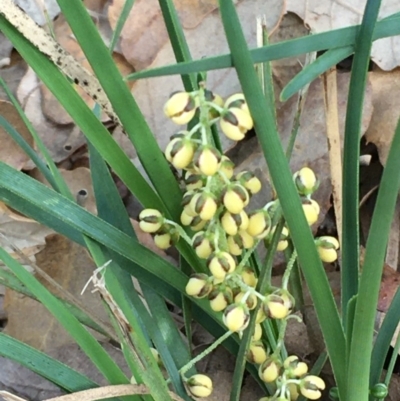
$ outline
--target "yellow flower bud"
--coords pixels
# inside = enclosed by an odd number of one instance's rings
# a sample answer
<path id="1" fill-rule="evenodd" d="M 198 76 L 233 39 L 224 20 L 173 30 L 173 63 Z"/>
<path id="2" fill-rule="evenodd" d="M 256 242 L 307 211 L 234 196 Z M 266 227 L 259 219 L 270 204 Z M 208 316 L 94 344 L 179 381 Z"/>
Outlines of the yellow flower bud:
<path id="1" fill-rule="evenodd" d="M 193 211 L 199 215 L 202 220 L 211 220 L 214 216 L 216 212 L 218 207 L 217 203 L 212 195 L 204 192 L 196 193 L 191 200 L 189 206 Z"/>
<path id="2" fill-rule="evenodd" d="M 243 252 L 243 248 L 241 245 L 241 240 L 237 241 L 235 237 L 233 236 L 228 236 L 227 239 L 227 243 L 229 252 L 233 255 L 236 256 L 240 256 Z"/>
<path id="3" fill-rule="evenodd" d="M 140 219 L 139 225 L 142 230 L 143 231 L 149 233 L 154 233 L 158 231 L 161 227 L 163 223 L 164 219 L 162 215 L 158 210 L 154 209 L 144 209 L 139 215 L 139 221 Z"/>
<path id="4" fill-rule="evenodd" d="M 192 275 L 189 280 L 186 286 L 185 290 L 188 295 L 198 298 L 204 298 L 210 293 L 213 288 L 213 286 L 210 281 L 210 278 L 205 274 L 199 273 L 195 273 L 197 274 Z"/>
<path id="5" fill-rule="evenodd" d="M 225 190 L 223 196 L 223 203 L 226 208 L 229 212 L 233 214 L 237 214 L 241 212 L 248 203 L 249 201 L 249 195 L 246 189 L 242 185 L 238 184 L 234 184 L 234 185 Z"/>
<path id="6" fill-rule="evenodd" d="M 199 231 L 203 229 L 208 222 L 209 221 L 203 220 L 202 220 L 200 216 L 195 216 L 192 221 L 190 225 L 191 229 L 194 231 Z"/>
<path id="7" fill-rule="evenodd" d="M 306 199 L 305 198 L 302 202 L 302 204 L 303 210 L 307 221 L 310 226 L 314 224 L 318 219 L 320 208 L 317 202 L 311 199 L 310 200 Z"/>
<path id="8" fill-rule="evenodd" d="M 256 298 L 255 294 L 250 294 L 246 299 L 246 306 L 247 306 L 249 310 L 254 310 L 257 305 L 257 296 Z M 243 298 L 245 294 L 244 292 L 240 292 L 235 296 L 234 300 L 236 304 L 239 304 Z"/>
<path id="9" fill-rule="evenodd" d="M 263 304 L 263 310 L 266 316 L 270 318 L 277 319 L 284 319 L 289 315 L 290 311 L 281 296 L 275 294 L 271 294 L 267 296 Z"/>
<path id="10" fill-rule="evenodd" d="M 260 308 L 257 313 L 256 318 L 256 324 L 259 324 L 263 322 L 267 317 L 265 314 L 263 309 L 261 308 Z"/>
<path id="11" fill-rule="evenodd" d="M 252 336 L 252 341 L 257 341 L 261 339 L 262 335 L 262 328 L 261 324 L 257 323 L 255 326 L 253 335 Z"/>
<path id="12" fill-rule="evenodd" d="M 253 121 L 249 113 L 240 109 L 235 107 L 229 109 L 226 114 L 221 117 L 220 122 L 220 126 L 223 133 L 230 139 L 235 141 L 239 141 L 243 139 L 248 131 L 253 128 Z"/>
<path id="13" fill-rule="evenodd" d="M 262 186 L 261 182 L 254 174 L 254 173 L 247 171 L 243 171 L 236 176 L 236 180 L 238 180 L 245 188 L 249 190 L 251 194 L 255 194 L 259 192 L 260 191 Z"/>
<path id="14" fill-rule="evenodd" d="M 317 250 L 322 261 L 327 263 L 331 263 L 337 260 L 337 254 L 336 250 L 339 249 L 339 243 L 337 239 L 333 237 L 329 236 L 325 236 L 318 238 L 316 241 L 317 246 Z"/>
<path id="15" fill-rule="evenodd" d="M 285 369 L 287 374 L 291 377 L 300 377 L 307 373 L 308 369 L 308 367 L 306 363 L 300 361 L 298 357 L 294 355 L 288 356 L 285 360 L 283 365 Z"/>
<path id="16" fill-rule="evenodd" d="M 185 209 L 181 212 L 180 220 L 183 226 L 189 226 L 192 222 L 194 218 L 194 216 L 192 216 L 187 213 L 186 213 Z"/>
<path id="17" fill-rule="evenodd" d="M 211 380 L 208 376 L 201 374 L 195 374 L 187 380 L 186 384 L 190 393 L 195 397 L 204 398 L 210 396 L 213 390 L 213 384 Z"/>
<path id="18" fill-rule="evenodd" d="M 213 247 L 211 242 L 210 241 L 205 235 L 204 231 L 200 231 L 195 234 L 192 239 L 192 245 L 195 250 L 196 254 L 202 259 L 206 259 L 210 256 L 213 251 Z"/>
<path id="19" fill-rule="evenodd" d="M 227 108 L 233 108 L 231 107 L 239 108 L 246 112 L 250 115 L 250 112 L 243 93 L 235 93 L 226 99 L 224 107 Z"/>
<path id="20" fill-rule="evenodd" d="M 277 251 L 283 251 L 287 248 L 289 243 L 288 242 L 287 240 L 282 240 L 278 242 L 277 247 Z"/>
<path id="21" fill-rule="evenodd" d="M 170 98 L 166 103 L 164 107 L 164 111 L 165 115 L 169 118 L 175 123 L 179 125 L 183 125 L 188 123 L 194 116 L 197 108 L 196 103 L 192 96 L 186 92 L 178 92 L 173 94 Z"/>
<path id="22" fill-rule="evenodd" d="M 249 346 L 249 348 L 247 352 L 246 358 L 250 363 L 261 364 L 267 359 L 267 353 L 261 341 L 252 341 Z"/>
<path id="23" fill-rule="evenodd" d="M 206 145 L 199 148 L 196 152 L 193 159 L 194 160 L 194 164 L 199 170 L 203 174 L 207 176 L 212 176 L 216 174 L 218 170 L 220 165 L 221 157 L 217 150 L 207 145 Z"/>
<path id="24" fill-rule="evenodd" d="M 210 255 L 207 261 L 207 265 L 210 270 L 211 274 L 216 278 L 224 278 L 227 274 L 231 273 L 235 270 L 236 266 L 236 262 L 230 254 L 226 252 L 221 251 Z"/>
<path id="25" fill-rule="evenodd" d="M 210 305 L 213 310 L 217 312 L 223 311 L 233 300 L 233 293 L 231 289 L 232 288 L 226 287 L 222 289 L 220 288 L 222 287 L 217 287 L 209 294 L 208 298 L 210 301 Z"/>
<path id="26" fill-rule="evenodd" d="M 170 233 L 166 232 L 165 233 L 157 234 L 154 237 L 154 241 L 156 246 L 161 249 L 165 250 L 167 249 L 173 245 L 172 239 Z"/>
<path id="27" fill-rule="evenodd" d="M 204 186 L 204 182 L 202 176 L 202 175 L 190 172 L 186 172 L 185 176 L 185 180 L 186 188 L 189 191 L 199 189 L 203 187 Z"/>
<path id="28" fill-rule="evenodd" d="M 313 171 L 309 167 L 305 167 L 300 170 L 294 174 L 293 178 L 299 194 L 304 195 L 310 195 L 316 190 L 318 186 L 318 182 L 316 177 Z"/>
<path id="29" fill-rule="evenodd" d="M 252 212 L 249 216 L 249 224 L 246 230 L 248 234 L 249 234 L 253 237 L 258 239 L 262 239 L 266 237 L 269 233 L 271 229 L 271 219 L 267 211 L 261 208 L 260 210 Z"/>
<path id="30" fill-rule="evenodd" d="M 300 391 L 303 396 L 309 399 L 314 400 L 318 399 L 322 396 L 321 390 L 325 390 L 325 384 L 323 380 L 319 377 L 317 376 L 309 375 L 302 379 L 300 383 Z"/>
<path id="31" fill-rule="evenodd" d="M 165 155 L 168 161 L 177 169 L 184 169 L 192 162 L 195 149 L 195 145 L 190 140 L 183 138 L 175 138 L 168 144 L 165 151 Z"/>
<path id="32" fill-rule="evenodd" d="M 258 280 L 253 270 L 250 267 L 246 267 L 242 269 L 241 276 L 244 283 L 251 287 L 255 288 L 257 284 Z"/>
<path id="33" fill-rule="evenodd" d="M 273 382 L 278 378 L 280 371 L 280 365 L 278 361 L 274 359 L 270 358 L 266 360 L 259 366 L 258 374 L 259 372 L 259 376 L 264 382 L 269 383 Z"/>
<path id="34" fill-rule="evenodd" d="M 221 108 L 222 108 L 224 104 L 224 102 L 220 95 L 216 94 L 211 91 L 206 89 L 205 92 L 205 99 L 209 102 L 210 102 L 209 118 L 212 119 L 216 118 L 220 115 L 219 111 L 215 108 L 212 106 L 215 105 Z"/>
<path id="35" fill-rule="evenodd" d="M 230 331 L 235 332 L 243 331 L 248 325 L 250 319 L 250 315 L 246 306 L 244 305 L 238 305 L 232 304 L 227 307 L 224 312 L 223 317 L 223 321 L 225 325 Z"/>
<path id="36" fill-rule="evenodd" d="M 290 396 L 290 400 L 292 401 L 296 401 L 300 395 L 298 385 L 297 385 L 294 383 L 289 383 L 288 386 L 288 388 Z"/>
<path id="37" fill-rule="evenodd" d="M 222 154 L 221 160 L 220 167 L 219 171 L 225 175 L 227 179 L 231 179 L 233 175 L 234 171 L 234 164 L 227 156 L 223 155 Z"/>

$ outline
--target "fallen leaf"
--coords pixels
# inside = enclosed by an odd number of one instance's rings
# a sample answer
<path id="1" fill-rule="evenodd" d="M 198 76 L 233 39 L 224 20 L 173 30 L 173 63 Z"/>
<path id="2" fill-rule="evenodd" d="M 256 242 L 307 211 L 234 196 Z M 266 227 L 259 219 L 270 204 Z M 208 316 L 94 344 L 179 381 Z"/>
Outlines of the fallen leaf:
<path id="1" fill-rule="evenodd" d="M 56 234 L 46 238 L 46 247 L 36 255 L 36 264 L 56 281 L 67 291 L 74 296 L 94 315 L 106 322 L 108 318 L 99 297 L 98 293 L 93 293 L 89 290 L 80 295 L 96 266 L 84 248 L 60 235 Z M 4 332 L 13 337 L 45 352 L 71 342 L 71 337 L 43 305 L 28 297 L 7 289 L 4 302 L 6 311 L 8 315 L 8 322 Z M 39 281 L 48 286 L 38 275 L 37 277 Z M 96 334 L 96 338 L 104 338 L 101 334 Z"/>
<path id="2" fill-rule="evenodd" d="M 362 23 L 361 22 L 367 0 L 287 0 L 286 5 L 286 11 L 296 13 L 304 22 L 310 28 L 313 33 L 318 33 L 341 28 Z M 372 46 L 371 55 L 372 60 L 384 70 L 390 70 L 400 65 L 400 61 L 397 55 L 400 49 L 400 36 L 394 36 L 389 38 L 380 39 L 374 42 Z M 400 11 L 400 3 L 396 0 L 388 0 L 383 2 L 379 12 L 378 21 Z"/>
<path id="3" fill-rule="evenodd" d="M 82 146 L 85 142 L 84 136 L 76 126 L 72 124 L 63 124 L 65 125 L 56 124 L 45 117 L 42 111 L 42 98 L 37 77 L 33 70 L 29 68 L 27 72 L 21 81 L 17 91 L 17 95 L 18 99 L 22 105 L 27 116 L 36 131 L 44 143 L 50 154 L 53 160 L 57 163 L 67 158 L 77 149 Z"/>
<path id="4" fill-rule="evenodd" d="M 0 151 L 0 160 L 5 163 L 19 170 L 31 164 L 29 157 L 27 155 L 12 138 L 10 134 L 0 125 L 0 140 L 1 144 Z M 7 120 L 7 121 L 32 147 L 33 143 L 32 136 L 15 108 L 10 102 L 0 100 L 0 115 Z"/>
<path id="5" fill-rule="evenodd" d="M 369 73 L 369 77 L 372 87 L 373 100 L 374 111 L 372 117 L 371 122 L 365 135 L 367 142 L 372 142 L 377 146 L 380 162 L 385 166 L 394 133 L 400 114 L 400 98 L 398 94 L 400 91 L 400 69 L 396 69 L 390 72 L 374 71 Z"/>

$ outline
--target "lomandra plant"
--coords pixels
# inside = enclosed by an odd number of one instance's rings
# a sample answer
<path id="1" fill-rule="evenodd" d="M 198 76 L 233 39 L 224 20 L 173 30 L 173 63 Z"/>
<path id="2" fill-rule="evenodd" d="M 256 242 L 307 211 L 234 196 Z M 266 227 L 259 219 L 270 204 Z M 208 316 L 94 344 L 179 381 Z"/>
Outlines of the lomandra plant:
<path id="1" fill-rule="evenodd" d="M 131 372 L 128 378 L 83 326 L 101 329 L 92 318 L 72 308 L 49 292 L 15 260 L 0 248 L 0 257 L 13 272 L 1 273 L 2 281 L 38 299 L 55 315 L 112 386 L 107 388 L 106 397 L 128 395 L 159 400 L 209 396 L 214 388 L 211 379 L 194 368 L 195 363 L 221 343 L 237 357 L 230 399 L 238 401 L 245 368 L 252 374 L 265 392 L 265 400 L 319 399 L 326 386 L 319 376 L 320 364 L 310 368 L 295 355 L 287 355 L 283 339 L 287 322 L 296 306 L 288 282 L 299 266 L 312 296 L 336 383 L 329 391 L 331 399 L 345 401 L 385 400 L 390 374 L 381 383 L 384 360 L 399 319 L 400 295 L 396 294 L 374 343 L 373 332 L 379 286 L 389 229 L 400 184 L 400 127 L 396 131 L 382 178 L 366 249 L 363 270 L 359 269 L 358 206 L 358 166 L 360 121 L 371 43 L 375 39 L 400 33 L 398 14 L 376 23 L 380 1 L 367 1 L 362 25 L 249 50 L 232 0 L 220 0 L 220 13 L 231 54 L 192 62 L 172 1 L 159 1 L 178 64 L 134 74 L 133 79 L 170 74 L 181 74 L 185 89 L 166 99 L 165 114 L 181 127 L 165 149 L 161 150 L 88 14 L 80 0 L 57 0 L 96 76 L 89 75 L 55 43 L 52 38 L 30 22 L 9 0 L 0 2 L 0 28 L 68 112 L 87 138 L 98 216 L 91 215 L 77 204 L 30 123 L 26 121 L 41 153 L 41 157 L 27 145 L 2 116 L 1 124 L 29 155 L 53 187 L 49 188 L 4 164 L 0 164 L 0 200 L 86 247 L 99 267 L 92 279 L 109 311 L 115 332 L 105 333 L 119 341 Z M 313 238 L 309 225 L 316 221 L 320 209 L 311 196 L 317 188 L 317 174 L 306 167 L 296 172 L 291 172 L 278 135 L 273 103 L 269 94 L 265 97 L 253 64 L 320 50 L 327 51 L 291 81 L 280 96 L 285 99 L 340 60 L 354 53 L 345 132 L 343 178 L 343 228 L 341 245 L 334 237 Z M 251 171 L 233 172 L 234 165 L 221 151 L 218 131 L 235 140 L 241 140 L 253 126 L 263 150 L 276 195 L 260 209 L 250 211 L 247 205 L 251 196 L 260 190 L 260 183 Z M 70 393 L 99 386 L 83 375 L 1 333 L 0 353 L 29 367 Z M 145 208 L 139 216 L 141 229 L 153 234 L 156 245 L 164 249 L 175 244 L 181 256 L 179 269 L 139 243 L 109 172 L 110 167 Z M 120 123 L 134 145 L 152 186 L 143 178 L 98 119 L 98 110 L 90 110 L 70 82 L 83 84 L 115 122 Z M 187 338 L 191 338 L 190 323 L 194 318 L 217 339 L 212 346 L 194 359 L 171 318 L 165 300 L 182 308 Z M 243 92 L 224 100 L 209 90 L 203 73 L 213 68 L 235 67 Z M 341 249 L 342 300 L 339 314 L 321 260 L 334 261 L 340 244 Z M 272 260 L 275 252 L 285 250 L 288 257 L 281 288 L 271 286 Z M 260 243 L 267 248 L 266 261 L 261 263 L 255 250 Z M 130 280 L 132 275 L 141 283 L 143 299 L 139 297 Z M 127 1 L 118 26 L 118 31 L 133 1 Z M 169 165 L 177 169 L 184 186 L 183 191 Z"/>

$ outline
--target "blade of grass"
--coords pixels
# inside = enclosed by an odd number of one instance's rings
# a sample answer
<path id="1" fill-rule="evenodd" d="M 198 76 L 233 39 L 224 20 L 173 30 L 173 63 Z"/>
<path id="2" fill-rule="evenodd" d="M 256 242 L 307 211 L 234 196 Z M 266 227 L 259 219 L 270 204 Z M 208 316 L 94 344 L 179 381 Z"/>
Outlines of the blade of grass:
<path id="1" fill-rule="evenodd" d="M 3 333 L 0 333 L 0 355 L 15 361 L 50 381 L 69 392 L 73 392 L 98 387 L 98 384 L 92 381 L 85 376 L 79 373 L 58 361 L 39 351 Z"/>
<path id="2" fill-rule="evenodd" d="M 274 112 L 264 97 L 253 67 L 253 61 L 249 52 L 234 5 L 231 1 L 220 1 L 220 10 L 223 24 L 234 64 L 254 121 L 255 129 L 264 153 L 272 180 L 277 192 L 293 241 L 298 252 L 300 262 L 316 308 L 318 318 L 325 338 L 335 377 L 339 385 L 345 384 L 346 373 L 345 364 L 345 339 L 338 312 L 327 278 L 316 250 L 310 229 L 307 224 L 300 202 L 299 196 L 295 189 L 290 171 L 275 127 Z M 326 319 L 327 314 L 330 318 Z"/>
<path id="3" fill-rule="evenodd" d="M 354 52 L 354 46 L 348 46 L 342 48 L 329 50 L 318 58 L 311 64 L 302 69 L 283 89 L 280 95 L 280 99 L 282 102 L 286 101 L 306 85 L 310 83 L 320 75 L 350 55 Z"/>
<path id="4" fill-rule="evenodd" d="M 254 64 L 291 57 L 307 53 L 333 49 L 354 45 L 355 44 L 360 25 L 357 25 L 295 39 L 282 42 L 260 48 L 250 50 L 251 56 Z M 133 80 L 160 76 L 196 73 L 218 69 L 228 68 L 233 66 L 232 58 L 231 54 L 227 54 L 213 57 L 146 70 L 127 75 L 126 79 Z M 400 13 L 397 13 L 378 22 L 374 33 L 373 40 L 400 34 Z"/>
<path id="5" fill-rule="evenodd" d="M 174 52 L 177 63 L 191 61 L 192 59 L 189 48 L 175 7 L 171 0 L 159 0 L 159 4 L 168 33 L 172 48 Z M 187 92 L 191 92 L 197 88 L 196 76 L 193 74 L 182 75 L 182 79 L 184 87 Z"/>
<path id="6" fill-rule="evenodd" d="M 380 328 L 377 336 L 375 340 L 371 357 L 370 381 L 370 387 L 379 382 L 383 371 L 384 365 L 390 346 L 393 337 L 400 320 L 400 286 L 397 290 Z"/>
<path id="7" fill-rule="evenodd" d="M 356 42 L 350 82 L 345 125 L 343 161 L 343 200 L 342 217 L 343 221 L 342 246 L 341 285 L 342 313 L 343 325 L 346 321 L 347 305 L 350 299 L 356 294 L 358 289 L 359 249 L 359 165 L 361 124 L 367 74 L 374 30 L 381 2 L 380 0 L 367 1 L 367 3 L 359 33 Z"/>
<path id="8" fill-rule="evenodd" d="M 112 54 L 124 26 L 131 10 L 134 4 L 135 0 L 126 0 L 123 7 L 114 30 L 112 38 L 109 47 L 110 54 Z"/>
<path id="9" fill-rule="evenodd" d="M 400 120 L 397 126 L 381 181 L 366 247 L 365 259 L 360 279 L 359 292 L 355 315 L 349 360 L 348 377 L 355 381 L 348 380 L 348 401 L 354 401 L 368 398 L 369 378 L 371 360 L 373 333 L 376 309 L 384 260 L 390 227 L 400 186 L 400 157 Z"/>
<path id="10" fill-rule="evenodd" d="M 56 297 L 51 294 L 48 290 L 21 265 L 8 254 L 4 249 L 0 247 L 0 258 L 12 271 L 16 276 L 35 296 L 49 311 L 55 317 L 82 349 L 108 381 L 112 384 L 120 384 L 129 383 L 129 381 L 115 362 L 105 351 L 97 341 L 79 322 Z"/>

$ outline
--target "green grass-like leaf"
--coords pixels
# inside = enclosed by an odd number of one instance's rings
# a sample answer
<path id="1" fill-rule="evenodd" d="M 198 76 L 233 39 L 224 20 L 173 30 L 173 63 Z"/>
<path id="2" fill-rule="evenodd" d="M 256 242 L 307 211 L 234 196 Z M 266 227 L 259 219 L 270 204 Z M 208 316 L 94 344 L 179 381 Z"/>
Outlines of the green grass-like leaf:
<path id="1" fill-rule="evenodd" d="M 249 50 L 254 64 L 296 56 L 307 53 L 334 49 L 354 45 L 356 40 L 360 25 L 343 28 L 296 39 L 285 41 L 260 48 Z M 232 67 L 233 65 L 231 53 L 213 57 L 146 70 L 131 74 L 125 79 L 134 80 L 169 75 L 177 75 L 201 72 Z M 373 36 L 373 40 L 400 34 L 400 13 L 397 13 L 378 22 Z"/>
<path id="2" fill-rule="evenodd" d="M 288 224 L 292 239 L 297 250 L 299 259 L 316 308 L 318 318 L 326 342 L 336 379 L 339 385 L 343 385 L 346 379 L 345 372 L 345 339 L 335 302 L 325 273 L 315 247 L 311 232 L 307 224 L 300 202 L 299 196 L 294 186 L 291 173 L 289 169 L 275 125 L 274 112 L 264 97 L 253 67 L 253 62 L 245 40 L 233 2 L 220 0 L 220 7 L 221 16 L 235 67 L 253 118 L 255 129 L 265 156 L 271 176 L 281 204 L 284 216 Z M 330 319 L 325 319 L 328 314 Z"/>
<path id="3" fill-rule="evenodd" d="M 98 384 L 92 381 L 85 376 L 79 373 L 58 361 L 35 349 L 3 333 L 0 333 L 0 355 L 15 361 L 31 370 L 69 392 L 74 392 L 88 389 L 98 387 Z"/>

